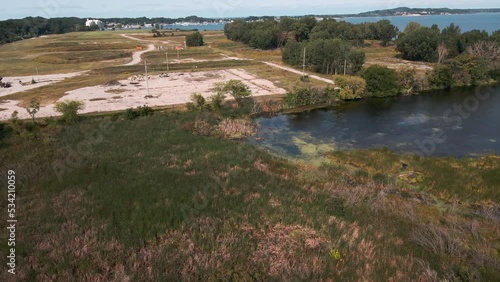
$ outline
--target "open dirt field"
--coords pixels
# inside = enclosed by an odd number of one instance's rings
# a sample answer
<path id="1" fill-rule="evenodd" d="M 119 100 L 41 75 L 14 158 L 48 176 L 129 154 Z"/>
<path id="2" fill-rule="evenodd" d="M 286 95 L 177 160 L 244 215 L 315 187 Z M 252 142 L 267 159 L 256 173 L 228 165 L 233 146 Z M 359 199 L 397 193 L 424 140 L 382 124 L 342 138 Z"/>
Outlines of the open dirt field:
<path id="1" fill-rule="evenodd" d="M 285 90 L 276 86 L 271 82 L 267 80 L 259 78 L 243 70 L 234 69 L 205 72 L 172 73 L 166 78 L 161 78 L 158 76 L 151 76 L 148 82 L 149 86 L 149 95 L 145 80 L 136 85 L 131 84 L 129 80 L 123 80 L 119 81 L 120 85 L 112 86 L 101 86 L 87 87 L 67 92 L 66 96 L 62 97 L 59 101 L 70 100 L 76 100 L 84 102 L 85 108 L 81 113 L 89 113 L 117 111 L 146 105 L 152 107 L 156 107 L 172 105 L 184 104 L 190 101 L 190 97 L 193 92 L 201 93 L 205 98 L 213 94 L 211 90 L 216 82 L 224 82 L 233 79 L 241 80 L 251 89 L 253 96 L 265 96 L 275 94 L 286 94 Z M 25 119 L 30 118 L 25 108 L 17 106 L 19 101 L 9 100 L 0 104 L 0 120 L 8 120 L 13 112 L 18 110 L 19 118 Z M 57 116 L 59 114 L 54 111 L 53 103 L 47 106 L 41 107 L 37 117 Z"/>

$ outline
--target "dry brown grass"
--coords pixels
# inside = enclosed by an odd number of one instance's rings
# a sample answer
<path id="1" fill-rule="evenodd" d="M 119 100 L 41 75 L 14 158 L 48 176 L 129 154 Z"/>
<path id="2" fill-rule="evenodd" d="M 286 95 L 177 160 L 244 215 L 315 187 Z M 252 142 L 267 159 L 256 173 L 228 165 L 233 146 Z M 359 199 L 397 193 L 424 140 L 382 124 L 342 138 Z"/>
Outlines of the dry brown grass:
<path id="1" fill-rule="evenodd" d="M 218 130 L 225 138 L 234 139 L 239 139 L 250 136 L 255 132 L 254 126 L 253 126 L 251 121 L 243 119 L 225 119 L 218 124 Z"/>

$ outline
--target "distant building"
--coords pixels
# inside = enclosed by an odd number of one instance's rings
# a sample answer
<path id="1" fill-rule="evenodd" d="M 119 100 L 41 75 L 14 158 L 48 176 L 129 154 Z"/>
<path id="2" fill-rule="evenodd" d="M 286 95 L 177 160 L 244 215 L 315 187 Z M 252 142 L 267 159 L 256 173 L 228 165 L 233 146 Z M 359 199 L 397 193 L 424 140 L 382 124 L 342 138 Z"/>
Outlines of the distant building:
<path id="1" fill-rule="evenodd" d="M 95 20 L 89 19 L 87 19 L 86 24 L 87 27 L 93 26 L 91 25 L 94 24 L 98 26 L 100 30 L 104 28 L 104 23 L 102 21 L 94 19 Z"/>

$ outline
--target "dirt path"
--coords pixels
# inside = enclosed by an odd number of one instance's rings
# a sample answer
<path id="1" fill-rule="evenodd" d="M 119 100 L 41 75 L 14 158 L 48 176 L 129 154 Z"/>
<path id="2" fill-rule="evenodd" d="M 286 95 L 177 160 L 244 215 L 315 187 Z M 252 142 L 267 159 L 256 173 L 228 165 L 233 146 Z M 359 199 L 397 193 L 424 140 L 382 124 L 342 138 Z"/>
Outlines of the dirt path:
<path id="1" fill-rule="evenodd" d="M 282 66 L 274 63 L 266 62 L 263 61 L 263 63 L 272 67 L 278 68 L 284 70 L 294 73 L 302 75 L 304 73 L 302 72 L 292 68 Z M 326 82 L 331 84 L 335 84 L 336 83 L 332 80 L 320 77 L 315 75 L 311 75 L 306 73 L 309 77 L 314 79 Z"/>
<path id="2" fill-rule="evenodd" d="M 133 53 L 132 61 L 123 65 L 126 66 L 136 65 L 138 64 L 142 61 L 141 56 L 145 53 L 155 50 L 155 45 L 153 44 L 149 44 L 148 47 L 148 49 L 140 51 L 139 51 Z M 141 42 L 145 42 L 145 41 L 125 34 L 121 34 L 121 36 L 129 39 Z"/>
<path id="3" fill-rule="evenodd" d="M 149 44 L 148 47 L 148 49 L 140 51 L 134 52 L 133 54 L 132 61 L 126 64 L 124 64 L 124 66 L 128 66 L 135 65 L 139 64 L 142 60 L 141 56 L 145 53 L 149 52 L 154 50 L 155 48 L 154 44 Z"/>

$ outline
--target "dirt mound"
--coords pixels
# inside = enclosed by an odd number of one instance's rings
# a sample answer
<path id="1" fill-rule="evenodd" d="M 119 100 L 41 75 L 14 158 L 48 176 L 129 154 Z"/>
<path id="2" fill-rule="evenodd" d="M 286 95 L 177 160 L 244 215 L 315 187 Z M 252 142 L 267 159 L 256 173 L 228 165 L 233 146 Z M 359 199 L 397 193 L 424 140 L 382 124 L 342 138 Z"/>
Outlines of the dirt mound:
<path id="1" fill-rule="evenodd" d="M 104 84 L 102 85 L 104 86 L 121 86 L 121 83 L 119 81 L 115 80 L 112 80 Z"/>

